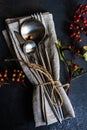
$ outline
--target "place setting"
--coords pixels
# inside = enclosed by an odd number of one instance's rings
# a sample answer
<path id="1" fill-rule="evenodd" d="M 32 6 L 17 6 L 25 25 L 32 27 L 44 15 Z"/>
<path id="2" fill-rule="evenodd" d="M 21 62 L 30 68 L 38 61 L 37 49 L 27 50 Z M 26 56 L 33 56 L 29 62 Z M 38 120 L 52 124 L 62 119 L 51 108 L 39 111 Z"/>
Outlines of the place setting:
<path id="1" fill-rule="evenodd" d="M 65 87 L 69 87 L 69 83 L 63 85 L 60 81 L 60 62 L 59 55 L 56 43 L 57 43 L 57 37 L 55 29 L 55 24 L 54 22 L 52 13 L 48 12 L 43 13 L 41 12 L 37 12 L 29 16 L 25 17 L 13 18 L 9 18 L 5 20 L 6 26 L 6 30 L 3 30 L 3 35 L 5 39 L 10 51 L 11 51 L 13 58 L 14 59 L 6 59 L 7 62 L 12 61 L 14 61 L 18 63 L 29 81 L 33 86 L 33 95 L 32 100 L 33 112 L 35 124 L 36 127 L 45 125 L 49 125 L 55 123 L 55 122 L 62 123 L 63 120 L 70 118 L 74 118 L 75 116 L 74 110 L 66 91 Z M 30 87 L 32 86 L 27 86 Z"/>

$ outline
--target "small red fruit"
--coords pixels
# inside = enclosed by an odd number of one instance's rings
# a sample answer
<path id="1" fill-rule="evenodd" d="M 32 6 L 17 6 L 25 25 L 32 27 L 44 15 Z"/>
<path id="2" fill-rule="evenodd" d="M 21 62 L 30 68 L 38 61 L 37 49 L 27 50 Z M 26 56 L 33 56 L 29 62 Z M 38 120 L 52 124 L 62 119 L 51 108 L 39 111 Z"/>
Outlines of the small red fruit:
<path id="1" fill-rule="evenodd" d="M 73 68 L 76 69 L 78 68 L 78 65 L 74 64 L 73 63 Z"/>
<path id="2" fill-rule="evenodd" d="M 68 49 L 72 49 L 72 48 L 69 44 Z"/>

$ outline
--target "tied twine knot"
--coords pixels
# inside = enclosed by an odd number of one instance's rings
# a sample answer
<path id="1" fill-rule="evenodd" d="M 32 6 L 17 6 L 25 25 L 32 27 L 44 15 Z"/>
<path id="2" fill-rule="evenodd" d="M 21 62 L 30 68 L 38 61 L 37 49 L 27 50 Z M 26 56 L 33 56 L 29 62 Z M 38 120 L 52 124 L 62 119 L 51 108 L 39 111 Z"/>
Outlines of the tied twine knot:
<path id="1" fill-rule="evenodd" d="M 57 81 L 54 81 L 53 85 L 52 82 L 48 82 L 39 84 L 34 87 L 42 87 L 48 85 L 52 85 L 51 96 L 50 95 L 49 99 L 52 104 L 53 105 L 57 106 L 57 104 L 54 100 L 54 94 L 56 91 L 57 97 L 59 97 L 60 101 L 60 102 L 58 106 L 59 107 L 63 105 L 63 99 L 61 94 L 58 88 L 61 87 L 65 88 L 66 91 L 69 89 L 70 85 L 69 83 L 62 85 L 59 80 L 55 80 Z M 58 87 L 55 85 L 58 84 Z M 48 94 L 48 96 L 49 96 L 49 95 Z"/>
<path id="2" fill-rule="evenodd" d="M 38 64 L 32 63 L 28 63 L 22 60 L 18 59 L 5 59 L 4 61 L 8 62 L 11 61 L 18 61 L 23 63 L 28 67 L 33 69 L 34 70 L 39 72 L 45 76 L 46 76 L 46 77 L 49 81 L 50 82 L 43 83 L 36 85 L 36 87 L 41 86 L 52 85 L 51 96 L 52 97 L 49 97 L 51 102 L 53 105 L 57 105 L 57 103 L 55 103 L 54 98 L 54 94 L 56 91 L 57 97 L 59 97 L 60 101 L 59 107 L 60 106 L 64 105 L 63 104 L 63 99 L 61 94 L 58 88 L 59 88 L 60 87 L 64 87 L 65 88 L 66 86 L 66 92 L 69 88 L 70 84 L 67 83 L 67 84 L 62 85 L 60 81 L 58 80 L 54 81 L 50 73 L 42 66 Z M 58 84 L 58 87 L 57 86 L 56 84 Z"/>

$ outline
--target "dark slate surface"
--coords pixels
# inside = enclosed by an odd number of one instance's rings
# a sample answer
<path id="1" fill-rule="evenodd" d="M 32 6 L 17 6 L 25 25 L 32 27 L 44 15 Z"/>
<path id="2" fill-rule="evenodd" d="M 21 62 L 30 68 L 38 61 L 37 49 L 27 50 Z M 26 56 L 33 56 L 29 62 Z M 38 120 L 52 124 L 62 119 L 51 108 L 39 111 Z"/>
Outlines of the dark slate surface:
<path id="1" fill-rule="evenodd" d="M 69 96 L 73 105 L 76 114 L 76 118 L 67 120 L 65 121 L 61 124 L 56 123 L 52 125 L 43 127 L 35 128 L 34 124 L 32 108 L 32 87 L 28 82 L 28 89 L 19 88 L 15 88 L 20 85 L 15 84 L 7 86 L 5 86 L 2 88 L 0 88 L 0 130 L 50 130 L 87 130 L 87 84 L 87 75 L 85 75 L 73 81 L 72 80 Z M 39 11 L 44 11 L 42 12 L 48 11 L 52 13 L 54 17 L 54 20 L 57 34 L 58 38 L 62 41 L 63 44 L 66 44 L 70 42 L 70 41 L 67 28 L 69 23 L 72 19 L 72 15 L 75 9 L 79 3 L 87 3 L 87 1 L 85 0 L 35 0 L 0 0 L 0 58 L 4 58 L 11 57 L 11 55 L 6 44 L 1 31 L 5 28 L 5 24 L 4 22 L 5 18 L 11 17 L 15 17 L 20 16 L 29 15 L 34 12 Z M 65 82 L 66 78 L 65 74 L 63 72 L 61 75 L 61 79 L 64 83 Z M 1 70 L 6 67 L 7 67 L 7 64 L 0 63 L 0 70 Z M 85 36 L 83 39 L 83 43 L 86 43 L 87 39 Z M 87 64 L 83 62 L 83 64 L 86 69 Z"/>

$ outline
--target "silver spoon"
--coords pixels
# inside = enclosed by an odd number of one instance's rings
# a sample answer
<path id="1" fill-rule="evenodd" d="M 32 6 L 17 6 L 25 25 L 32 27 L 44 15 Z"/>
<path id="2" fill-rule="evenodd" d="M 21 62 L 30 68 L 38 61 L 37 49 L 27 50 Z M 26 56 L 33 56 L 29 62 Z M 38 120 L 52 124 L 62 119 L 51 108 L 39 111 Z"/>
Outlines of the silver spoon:
<path id="1" fill-rule="evenodd" d="M 29 53 L 34 51 L 36 47 L 37 44 L 41 41 L 42 41 L 45 35 L 45 29 L 43 24 L 39 21 L 35 19 L 31 19 L 33 18 L 29 19 L 28 19 L 23 22 L 20 26 L 20 33 L 22 37 L 25 41 L 23 45 L 23 50 L 24 52 L 29 54 Z"/>
<path id="2" fill-rule="evenodd" d="M 30 40 L 29 40 L 25 42 L 22 48 L 24 53 L 27 54 L 29 54 L 35 52 L 36 48 L 36 43 L 34 41 Z"/>
<path id="3" fill-rule="evenodd" d="M 36 43 L 32 40 L 24 40 L 19 33 L 20 32 L 14 31 L 15 34 L 20 44 L 22 49 L 25 54 L 29 54 L 33 52 L 35 52 L 36 47 Z"/>

